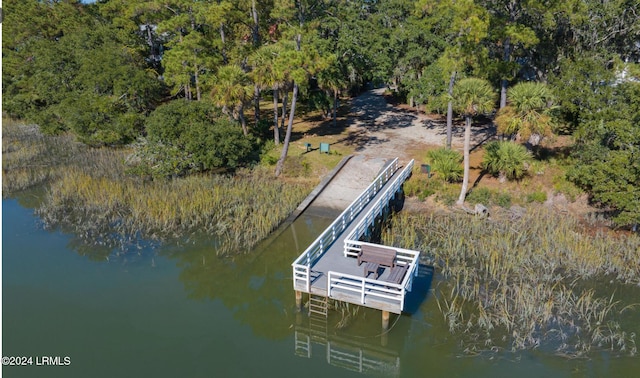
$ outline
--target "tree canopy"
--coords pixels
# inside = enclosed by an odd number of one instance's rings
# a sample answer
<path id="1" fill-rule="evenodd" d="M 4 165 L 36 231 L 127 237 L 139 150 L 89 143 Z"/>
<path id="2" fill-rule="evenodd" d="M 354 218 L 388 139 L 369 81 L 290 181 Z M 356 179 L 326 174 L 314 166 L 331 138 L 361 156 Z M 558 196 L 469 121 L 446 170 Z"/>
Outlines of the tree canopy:
<path id="1" fill-rule="evenodd" d="M 4 4 L 3 77 L 3 110 L 6 115 L 37 123 L 45 133 L 69 132 L 85 143 L 96 146 L 129 144 L 151 134 L 147 118 L 167 103 L 202 102 L 225 110 L 231 119 L 227 126 L 238 128 L 249 142 L 259 126 L 260 100 L 269 97 L 274 103 L 273 133 L 276 144 L 281 141 L 279 121 L 295 117 L 295 101 L 317 101 L 317 94 L 323 94 L 327 114 L 333 98 L 333 113 L 340 95 L 357 92 L 371 83 L 389 85 L 411 105 L 426 104 L 427 111 L 453 111 L 453 90 L 455 82 L 469 76 L 485 79 L 501 94 L 499 104 L 511 124 L 510 131 L 525 135 L 575 134 L 578 141 L 574 158 L 579 169 L 572 177 L 593 192 L 593 199 L 620 210 L 620 222 L 638 222 L 615 197 L 616 191 L 635 196 L 621 184 L 614 189 L 587 184 L 586 170 L 600 171 L 597 161 L 617 160 L 624 151 L 632 163 L 636 150 L 610 146 L 607 134 L 633 135 L 639 124 L 625 109 L 633 106 L 640 73 L 640 16 L 638 0 L 597 1 L 593 0 L 546 1 L 482 0 L 380 0 L 376 1 L 312 0 L 285 1 L 277 0 L 101 0 L 87 5 L 77 0 L 6 0 Z M 559 117 L 548 124 L 547 106 L 525 113 L 508 94 L 523 82 L 539 82 L 553 94 Z M 608 164 L 609 183 L 626 181 L 633 164 Z M 255 117 L 243 117 L 252 103 Z M 282 159 L 286 158 L 288 140 L 285 135 Z"/>

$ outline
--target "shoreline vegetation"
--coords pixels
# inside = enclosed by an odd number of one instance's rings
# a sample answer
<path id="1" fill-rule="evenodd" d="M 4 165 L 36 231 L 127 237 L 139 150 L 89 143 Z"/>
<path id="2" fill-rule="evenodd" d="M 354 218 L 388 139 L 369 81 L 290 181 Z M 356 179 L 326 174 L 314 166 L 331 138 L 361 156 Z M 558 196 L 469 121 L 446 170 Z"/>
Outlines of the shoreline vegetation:
<path id="1" fill-rule="evenodd" d="M 233 175 L 215 174 L 203 174 L 174 179 L 150 180 L 128 174 L 126 160 L 133 150 L 125 148 L 91 148 L 77 142 L 69 135 L 43 136 L 35 126 L 24 125 L 8 120 L 3 121 L 3 194 L 7 196 L 18 191 L 45 184 L 47 189 L 36 211 L 48 228 L 61 226 L 72 231 L 88 244 L 124 248 L 138 238 L 164 241 L 205 234 L 213 237 L 219 254 L 245 252 L 267 236 L 293 211 L 317 183 L 313 179 L 291 178 L 281 180 L 274 178 L 270 168 L 259 166 L 238 170 Z"/>
<path id="2" fill-rule="evenodd" d="M 632 290 L 640 288 L 640 239 L 637 235 L 600 231 L 590 234 L 577 219 L 569 215 L 558 214 L 542 206 L 535 206 L 521 213 L 503 209 L 486 218 L 442 211 L 430 213 L 400 213 L 392 217 L 388 228 L 383 235 L 383 243 L 424 251 L 422 262 L 434 266 L 440 277 L 432 294 L 451 332 L 459 336 L 467 354 L 478 354 L 503 350 L 540 349 L 568 357 L 586 357 L 591 351 L 607 349 L 616 354 L 637 356 L 636 334 L 626 330 L 640 307 L 636 297 L 619 298 L 618 290 L 624 285 Z"/>
<path id="3" fill-rule="evenodd" d="M 382 236 L 384 243 L 424 251 L 422 263 L 433 265 L 439 276 L 433 294 L 440 312 L 453 335 L 460 338 L 465 353 L 473 355 L 528 349 L 539 349 L 567 357 L 585 357 L 598 350 L 607 349 L 616 355 L 637 356 L 636 334 L 626 329 L 640 308 L 634 293 L 640 289 L 640 237 L 633 233 L 605 231 L 597 226 L 602 219 L 583 219 L 555 212 L 538 202 L 528 205 L 520 200 L 515 208 L 498 198 L 489 218 L 476 217 L 432 207 L 424 211 L 404 211 L 393 216 Z M 124 250 L 144 239 L 163 241 L 184 239 L 205 234 L 216 240 L 217 253 L 226 255 L 247 251 L 276 228 L 317 183 L 315 179 L 298 177 L 274 178 L 269 163 L 239 170 L 233 175 L 191 175 L 183 178 L 151 180 L 128 174 L 126 160 L 133 150 L 126 148 L 92 148 L 76 142 L 71 135 L 42 136 L 36 127 L 6 120 L 3 124 L 3 192 L 5 196 L 33 187 L 46 187 L 36 211 L 46 227 L 59 227 L 70 230 L 88 245 Z M 441 201 L 447 202 L 449 186 L 432 182 L 423 197 L 441 193 Z M 417 173 L 405 186 L 407 193 L 422 202 L 421 193 L 413 188 L 422 184 Z M 630 288 L 632 295 L 620 296 L 621 287 Z"/>

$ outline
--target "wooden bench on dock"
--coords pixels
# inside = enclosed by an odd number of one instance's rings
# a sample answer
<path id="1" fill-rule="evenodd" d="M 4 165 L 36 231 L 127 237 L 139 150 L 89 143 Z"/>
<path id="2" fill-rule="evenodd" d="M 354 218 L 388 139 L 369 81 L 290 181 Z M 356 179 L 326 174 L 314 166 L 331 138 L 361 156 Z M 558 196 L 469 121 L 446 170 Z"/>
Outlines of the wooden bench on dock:
<path id="1" fill-rule="evenodd" d="M 375 263 L 386 267 L 393 268 L 395 265 L 396 254 L 396 250 L 367 244 L 363 244 L 359 253 L 357 257 L 358 266 L 364 262 L 371 263 Z"/>
<path id="2" fill-rule="evenodd" d="M 396 265 L 395 267 L 391 268 L 391 271 L 389 276 L 386 280 L 386 281 L 395 283 L 396 284 L 400 284 L 402 280 L 403 279 L 408 267 L 408 265 Z"/>

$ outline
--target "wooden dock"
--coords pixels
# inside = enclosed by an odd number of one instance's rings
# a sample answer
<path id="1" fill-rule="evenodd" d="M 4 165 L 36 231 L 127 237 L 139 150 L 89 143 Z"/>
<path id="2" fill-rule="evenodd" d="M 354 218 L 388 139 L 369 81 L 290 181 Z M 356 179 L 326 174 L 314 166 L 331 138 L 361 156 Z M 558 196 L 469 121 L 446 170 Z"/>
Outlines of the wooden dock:
<path id="1" fill-rule="evenodd" d="M 383 246 L 361 241 L 362 237 L 369 233 L 377 218 L 387 211 L 391 201 L 402 195 L 402 184 L 411 174 L 414 161 L 401 168 L 397 158 L 387 164 L 377 177 L 293 263 L 293 284 L 298 305 L 301 305 L 302 293 L 324 297 L 377 309 L 383 310 L 383 327 L 389 312 L 399 314 L 403 311 L 406 295 L 411 289 L 414 277 L 418 271 L 419 252 L 411 250 Z M 357 257 L 364 245 L 369 245 L 384 249 L 395 255 L 394 266 L 406 268 L 406 273 L 396 283 L 391 280 L 392 268 L 388 267 L 377 268 L 378 278 L 373 274 L 366 274 L 366 264 L 359 265 Z M 397 271 L 393 274 L 398 276 Z"/>

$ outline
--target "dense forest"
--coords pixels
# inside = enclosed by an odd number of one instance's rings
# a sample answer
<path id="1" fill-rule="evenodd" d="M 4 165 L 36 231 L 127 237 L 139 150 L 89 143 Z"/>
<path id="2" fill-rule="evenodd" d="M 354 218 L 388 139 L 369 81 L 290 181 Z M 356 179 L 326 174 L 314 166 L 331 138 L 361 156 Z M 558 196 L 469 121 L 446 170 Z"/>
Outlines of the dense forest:
<path id="1" fill-rule="evenodd" d="M 267 141 L 283 148 L 275 170 L 279 176 L 288 150 L 297 104 L 335 118 L 338 97 L 357 93 L 371 84 L 387 84 L 410 106 L 421 106 L 425 111 L 446 114 L 470 119 L 478 114 L 475 104 L 466 109 L 460 103 L 464 91 L 457 84 L 488 83 L 496 95 L 493 116 L 501 134 L 534 150 L 544 137 L 562 134 L 574 136 L 570 157 L 574 164 L 567 176 L 590 194 L 592 201 L 610 207 L 619 226 L 640 225 L 640 0 L 353 0 L 233 0 L 102 0 L 88 5 L 72 0 L 4 0 L 2 89 L 4 116 L 38 124 L 44 133 L 70 133 L 89 146 L 135 145 L 140 171 L 153 176 L 172 176 L 246 166 Z M 273 114 L 266 118 L 260 108 L 262 100 L 274 101 Z"/>

